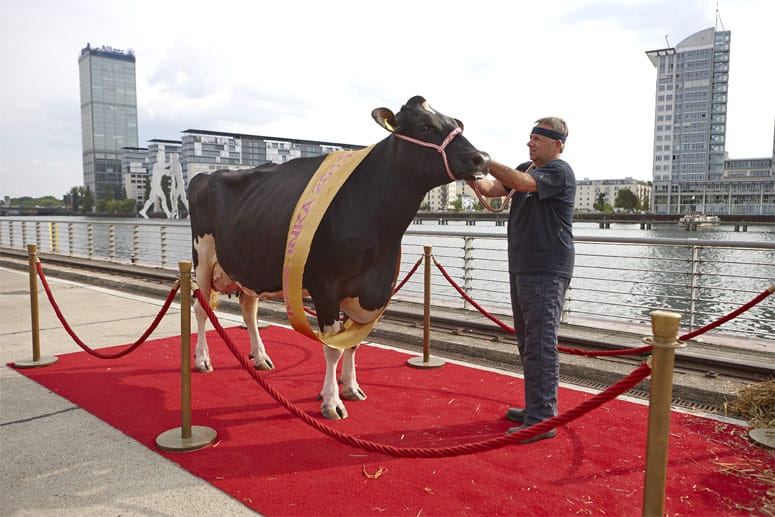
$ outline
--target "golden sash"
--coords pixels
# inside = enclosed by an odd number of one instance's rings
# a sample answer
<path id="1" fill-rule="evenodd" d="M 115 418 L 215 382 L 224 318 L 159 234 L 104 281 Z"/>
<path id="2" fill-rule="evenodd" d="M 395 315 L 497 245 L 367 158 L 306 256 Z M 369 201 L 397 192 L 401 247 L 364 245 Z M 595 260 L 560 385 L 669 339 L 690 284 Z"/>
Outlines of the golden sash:
<path id="1" fill-rule="evenodd" d="M 374 146 L 373 145 L 357 151 L 342 151 L 330 153 L 324 160 L 309 182 L 297 203 L 291 219 L 286 244 L 282 283 L 287 315 L 292 327 L 298 332 L 334 348 L 350 348 L 359 344 L 371 331 L 387 305 L 381 308 L 376 318 L 369 323 L 361 324 L 348 319 L 339 333 L 326 335 L 312 330 L 304 311 L 302 296 L 302 288 L 303 274 L 313 238 L 322 218 L 336 194 L 360 162 L 367 156 Z"/>

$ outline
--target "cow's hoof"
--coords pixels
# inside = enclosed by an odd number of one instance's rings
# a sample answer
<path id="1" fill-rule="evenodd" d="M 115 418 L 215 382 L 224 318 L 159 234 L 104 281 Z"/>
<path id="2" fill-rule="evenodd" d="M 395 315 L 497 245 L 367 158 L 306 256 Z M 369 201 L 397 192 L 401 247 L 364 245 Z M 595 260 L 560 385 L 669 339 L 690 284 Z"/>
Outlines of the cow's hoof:
<path id="1" fill-rule="evenodd" d="M 213 368 L 210 362 L 205 362 L 199 365 L 195 365 L 195 369 L 197 372 L 204 373 L 209 373 L 213 371 Z"/>
<path id="2" fill-rule="evenodd" d="M 340 396 L 343 399 L 351 401 L 356 401 L 365 400 L 367 397 L 363 391 L 358 387 L 352 388 L 343 389 Z"/>
<path id="3" fill-rule="evenodd" d="M 344 406 L 322 405 L 321 410 L 323 417 L 329 420 L 339 420 L 347 418 L 348 414 L 346 409 Z"/>
<path id="4" fill-rule="evenodd" d="M 268 358 L 263 361 L 259 363 L 254 362 L 254 368 L 258 370 L 273 370 L 274 366 L 271 360 Z M 253 361 L 255 356 L 252 353 L 248 355 L 249 360 Z"/>
<path id="5" fill-rule="evenodd" d="M 258 363 L 254 363 L 254 368 L 257 370 L 273 370 L 274 366 L 271 360 L 267 359 Z"/>

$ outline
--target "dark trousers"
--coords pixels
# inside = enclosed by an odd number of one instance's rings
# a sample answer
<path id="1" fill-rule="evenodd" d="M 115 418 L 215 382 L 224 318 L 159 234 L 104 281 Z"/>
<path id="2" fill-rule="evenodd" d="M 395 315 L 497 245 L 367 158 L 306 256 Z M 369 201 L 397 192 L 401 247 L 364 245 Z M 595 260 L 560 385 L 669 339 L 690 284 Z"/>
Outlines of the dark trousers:
<path id="1" fill-rule="evenodd" d="M 569 284 L 569 279 L 555 274 L 518 274 L 510 273 L 511 296 L 514 322 L 519 352 L 524 374 L 525 404 L 525 425 L 531 425 L 557 415 L 557 397 L 559 381 L 559 353 L 557 347 L 557 339 L 563 303 L 566 290 Z"/>

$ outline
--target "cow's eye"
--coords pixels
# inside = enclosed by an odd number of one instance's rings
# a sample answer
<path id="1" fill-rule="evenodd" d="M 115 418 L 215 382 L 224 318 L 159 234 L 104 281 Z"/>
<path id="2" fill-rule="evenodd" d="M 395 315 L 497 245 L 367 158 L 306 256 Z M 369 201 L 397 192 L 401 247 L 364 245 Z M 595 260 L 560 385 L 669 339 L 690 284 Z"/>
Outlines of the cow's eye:
<path id="1" fill-rule="evenodd" d="M 431 132 L 432 129 L 431 126 L 427 125 L 423 125 L 425 126 L 422 126 L 422 131 L 426 133 Z"/>

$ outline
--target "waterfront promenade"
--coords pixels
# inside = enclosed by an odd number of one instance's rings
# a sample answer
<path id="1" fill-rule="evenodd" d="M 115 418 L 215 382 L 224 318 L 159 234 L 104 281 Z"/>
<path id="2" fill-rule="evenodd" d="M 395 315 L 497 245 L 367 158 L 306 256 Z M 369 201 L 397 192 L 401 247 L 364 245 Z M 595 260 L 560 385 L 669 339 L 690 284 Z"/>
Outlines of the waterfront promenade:
<path id="1" fill-rule="evenodd" d="M 6 366 L 0 375 L 0 437 L 4 459 L 1 470 L 0 502 L 4 515 L 236 515 L 256 515 L 238 501 L 191 474 L 68 401 L 49 391 Z M 132 343 L 156 315 L 170 286 L 152 285 L 114 275 L 92 275 L 91 282 L 65 280 L 62 268 L 47 267 L 47 277 L 62 310 L 76 333 L 88 344 L 96 348 Z M 30 359 L 32 338 L 29 305 L 29 280 L 26 270 L 0 267 L 0 354 L 4 363 Z M 41 355 L 52 356 L 81 351 L 62 327 L 44 294 L 39 290 Z M 592 372 L 589 362 L 597 362 L 598 375 L 620 378 L 633 368 L 616 362 L 563 356 L 563 371 Z M 739 384 L 691 375 L 681 375 L 676 380 L 677 389 L 732 393 Z M 150 339 L 180 335 L 179 306 L 175 303 Z M 392 343 L 389 337 L 409 332 L 396 326 L 380 324 L 379 332 L 372 339 Z M 514 350 L 504 351 L 509 344 L 493 343 L 477 354 L 501 357 L 509 351 L 515 360 Z M 239 317 L 225 310 L 218 315 L 225 324 L 238 325 Z M 609 333 L 610 339 L 623 339 L 631 333 Z M 461 350 L 468 345 L 461 339 L 456 345 Z M 128 282 L 134 283 L 132 289 L 125 288 Z"/>
<path id="2" fill-rule="evenodd" d="M 18 373 L 12 368 L 5 366 L 0 371 L 0 444 L 3 460 L 0 464 L 0 507 L 4 516 L 10 516 L 201 515 L 243 516 L 256 514 L 239 502 L 78 407 Z M 163 300 L 113 291 L 102 288 L 49 278 L 50 285 L 76 333 L 91 347 L 113 346 L 133 342 L 158 312 Z M 29 306 L 29 280 L 26 272 L 0 268 L 0 358 L 4 364 L 32 358 L 31 320 Z M 58 355 L 81 350 L 67 334 L 41 290 L 40 297 L 40 340 L 42 356 Z M 179 306 L 173 305 L 151 338 L 180 335 Z"/>

